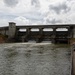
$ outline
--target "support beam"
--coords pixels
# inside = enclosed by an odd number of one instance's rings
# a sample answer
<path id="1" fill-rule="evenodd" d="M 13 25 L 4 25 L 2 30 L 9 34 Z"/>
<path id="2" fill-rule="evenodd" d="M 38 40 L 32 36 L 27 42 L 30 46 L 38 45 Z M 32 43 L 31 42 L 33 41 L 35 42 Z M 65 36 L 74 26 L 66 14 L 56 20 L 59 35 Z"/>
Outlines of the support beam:
<path id="1" fill-rule="evenodd" d="M 29 35 L 30 33 L 31 28 L 27 28 L 26 30 L 26 34 Z"/>
<path id="2" fill-rule="evenodd" d="M 56 27 L 54 27 L 53 30 L 52 41 L 52 43 L 55 43 L 56 39 Z"/>
<path id="3" fill-rule="evenodd" d="M 73 26 L 73 38 L 75 38 L 75 26 Z"/>
<path id="4" fill-rule="evenodd" d="M 37 43 L 41 42 L 43 39 L 43 28 L 39 28 L 39 35 L 37 39 L 36 40 Z"/>
<path id="5" fill-rule="evenodd" d="M 28 42 L 29 37 L 30 33 L 30 29 L 32 28 L 27 28 L 26 30 L 26 34 L 27 35 L 23 36 L 23 42 Z"/>
<path id="6" fill-rule="evenodd" d="M 39 28 L 40 34 L 41 36 L 43 33 L 43 28 Z"/>

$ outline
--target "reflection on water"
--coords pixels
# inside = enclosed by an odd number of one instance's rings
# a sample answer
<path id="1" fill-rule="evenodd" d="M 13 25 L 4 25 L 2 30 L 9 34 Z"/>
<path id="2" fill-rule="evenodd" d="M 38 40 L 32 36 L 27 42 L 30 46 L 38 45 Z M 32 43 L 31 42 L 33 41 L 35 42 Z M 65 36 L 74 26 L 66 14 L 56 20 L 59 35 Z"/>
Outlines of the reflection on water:
<path id="1" fill-rule="evenodd" d="M 70 57 L 71 55 L 69 47 L 66 44 L 66 48 L 65 45 L 54 45 L 47 43 L 42 43 L 38 44 L 40 43 L 36 44 L 35 43 L 33 44 L 26 44 L 22 43 L 24 44 L 1 44 L 0 47 L 0 75 L 70 75 Z"/>

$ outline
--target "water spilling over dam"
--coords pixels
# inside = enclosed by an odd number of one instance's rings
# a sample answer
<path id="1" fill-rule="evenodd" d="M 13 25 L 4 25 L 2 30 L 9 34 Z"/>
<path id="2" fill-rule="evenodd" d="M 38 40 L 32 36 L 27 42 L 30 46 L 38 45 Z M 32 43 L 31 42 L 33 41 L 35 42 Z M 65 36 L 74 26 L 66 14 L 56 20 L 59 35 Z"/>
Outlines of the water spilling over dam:
<path id="1" fill-rule="evenodd" d="M 0 75 L 71 75 L 71 51 L 68 45 L 62 44 L 64 45 L 56 45 L 48 43 L 13 43 L 9 44 L 0 44 Z"/>

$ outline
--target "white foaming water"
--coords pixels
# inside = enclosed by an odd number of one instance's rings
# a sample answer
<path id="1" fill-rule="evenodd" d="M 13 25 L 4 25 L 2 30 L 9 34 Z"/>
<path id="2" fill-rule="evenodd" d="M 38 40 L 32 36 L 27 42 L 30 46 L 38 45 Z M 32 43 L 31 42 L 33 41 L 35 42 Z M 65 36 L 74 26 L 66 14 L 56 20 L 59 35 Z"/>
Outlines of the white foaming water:
<path id="1" fill-rule="evenodd" d="M 26 43 L 36 43 L 36 41 L 34 40 L 30 40 Z M 51 43 L 51 41 L 42 41 L 39 43 Z"/>
<path id="2" fill-rule="evenodd" d="M 66 44 L 66 48 L 65 45 L 54 45 L 50 43 L 31 43 L 27 42 L 29 43 L 21 43 L 5 44 L 0 44 L 0 75 L 70 75 L 71 71 L 70 65 L 71 65 L 70 59 L 71 53 L 69 48 Z"/>

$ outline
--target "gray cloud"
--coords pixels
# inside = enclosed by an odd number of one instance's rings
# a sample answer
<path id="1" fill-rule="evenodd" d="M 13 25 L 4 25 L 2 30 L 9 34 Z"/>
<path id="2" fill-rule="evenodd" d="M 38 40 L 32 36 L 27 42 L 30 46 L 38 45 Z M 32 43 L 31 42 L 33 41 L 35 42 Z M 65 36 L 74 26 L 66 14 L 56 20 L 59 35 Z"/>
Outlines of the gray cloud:
<path id="1" fill-rule="evenodd" d="M 4 0 L 4 3 L 9 7 L 13 7 L 17 5 L 19 1 L 20 0 Z"/>
<path id="2" fill-rule="evenodd" d="M 68 7 L 66 3 L 63 3 L 56 6 L 52 5 L 51 5 L 48 7 L 52 10 L 53 10 L 58 14 L 59 14 L 63 11 L 65 13 L 69 12 L 70 11 L 70 7 Z"/>
<path id="3" fill-rule="evenodd" d="M 36 7 L 40 7 L 40 3 L 39 0 L 31 0 L 31 5 L 35 6 Z"/>
<path id="4" fill-rule="evenodd" d="M 46 23 L 50 24 L 51 22 L 51 24 L 62 23 L 62 21 L 61 20 L 51 19 L 53 20 L 46 19 Z"/>

